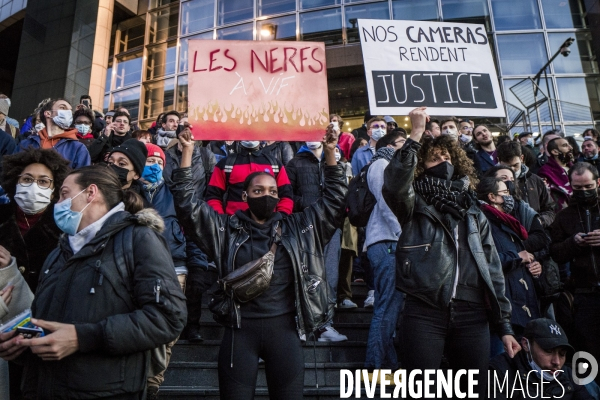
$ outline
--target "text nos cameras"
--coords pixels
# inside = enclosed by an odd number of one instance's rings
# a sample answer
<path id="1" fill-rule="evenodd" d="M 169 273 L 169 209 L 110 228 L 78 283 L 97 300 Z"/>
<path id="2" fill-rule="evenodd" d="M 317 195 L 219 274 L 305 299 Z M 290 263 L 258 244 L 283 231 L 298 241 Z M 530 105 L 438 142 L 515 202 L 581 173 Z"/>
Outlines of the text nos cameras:
<path id="1" fill-rule="evenodd" d="M 482 73 L 451 72 L 395 71 L 372 71 L 374 89 L 377 106 L 384 107 L 409 107 L 432 106 L 452 108 L 463 108 L 461 107 L 494 109 L 497 107 L 490 75 Z"/>
<path id="2" fill-rule="evenodd" d="M 479 370 L 459 370 L 455 371 L 449 370 L 413 370 L 409 373 L 405 370 L 398 370 L 394 372 L 385 369 L 373 371 L 372 379 L 369 379 L 368 370 L 340 370 L 340 398 L 362 397 L 363 385 L 367 398 L 414 398 L 450 398 L 454 399 L 479 398 L 477 391 Z"/>

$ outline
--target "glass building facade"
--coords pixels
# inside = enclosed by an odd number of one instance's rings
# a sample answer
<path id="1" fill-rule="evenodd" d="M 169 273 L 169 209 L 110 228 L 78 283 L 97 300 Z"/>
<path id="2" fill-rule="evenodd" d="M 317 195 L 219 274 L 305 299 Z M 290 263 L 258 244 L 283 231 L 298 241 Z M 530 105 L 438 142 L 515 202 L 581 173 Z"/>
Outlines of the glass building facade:
<path id="1" fill-rule="evenodd" d="M 186 111 L 188 90 L 187 77 L 188 43 L 189 39 L 270 40 L 290 40 L 323 41 L 330 48 L 359 45 L 357 18 L 462 22 L 484 24 L 487 30 L 505 100 L 518 108 L 525 108 L 510 88 L 524 79 L 533 77 L 560 47 L 567 37 L 575 39 L 568 57 L 558 56 L 547 69 L 548 80 L 539 82 L 542 95 L 554 100 L 541 106 L 539 111 L 530 113 L 530 121 L 535 131 L 539 125 L 544 130 L 551 127 L 551 119 L 568 134 L 576 134 L 600 121 L 600 75 L 592 44 L 592 35 L 587 23 L 583 0 L 387 0 L 383 1 L 338 0 L 149 0 L 146 12 L 113 26 L 104 103 L 104 110 L 126 106 L 142 126 L 147 126 L 164 110 Z M 364 74 L 361 66 L 350 66 L 328 70 L 330 111 L 346 117 L 362 116 L 368 107 Z M 520 122 L 512 131 L 521 131 L 526 128 Z M 492 120 L 495 123 L 513 122 L 509 120 Z"/>

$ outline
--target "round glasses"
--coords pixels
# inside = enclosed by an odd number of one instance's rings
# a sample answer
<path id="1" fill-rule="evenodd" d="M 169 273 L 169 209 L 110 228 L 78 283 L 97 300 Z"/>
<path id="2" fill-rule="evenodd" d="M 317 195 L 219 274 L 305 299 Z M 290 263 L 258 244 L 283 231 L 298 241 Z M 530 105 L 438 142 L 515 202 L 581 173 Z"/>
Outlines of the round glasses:
<path id="1" fill-rule="evenodd" d="M 49 178 L 42 178 L 36 179 L 29 175 L 19 175 L 19 177 L 18 184 L 19 184 L 25 187 L 29 187 L 30 186 L 35 182 L 40 188 L 45 189 L 49 188 L 52 184 L 53 180 Z"/>

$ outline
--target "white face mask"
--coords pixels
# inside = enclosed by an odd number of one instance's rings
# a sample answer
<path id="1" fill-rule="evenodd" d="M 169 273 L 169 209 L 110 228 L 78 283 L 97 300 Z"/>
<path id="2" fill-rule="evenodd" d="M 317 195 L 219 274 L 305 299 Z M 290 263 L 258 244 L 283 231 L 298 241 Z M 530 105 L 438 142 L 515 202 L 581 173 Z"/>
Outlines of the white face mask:
<path id="1" fill-rule="evenodd" d="M 460 136 L 460 140 L 464 143 L 468 143 L 472 141 L 472 136 L 466 135 L 464 134 Z"/>
<path id="2" fill-rule="evenodd" d="M 53 117 L 53 122 L 62 129 L 65 130 L 69 129 L 73 121 L 73 115 L 71 111 L 69 110 L 56 110 L 57 112 L 57 116 Z"/>
<path id="3" fill-rule="evenodd" d="M 527 145 L 533 147 L 534 145 L 534 139 L 532 138 L 528 138 L 527 141 Z"/>
<path id="4" fill-rule="evenodd" d="M 90 132 L 91 128 L 89 125 L 83 124 L 77 124 L 79 125 L 75 125 L 75 127 L 78 131 L 80 133 L 84 135 Z"/>
<path id="5" fill-rule="evenodd" d="M 322 144 L 321 142 L 306 142 L 306 144 L 309 149 L 314 150 L 320 148 Z"/>
<path id="6" fill-rule="evenodd" d="M 22 186 L 21 184 L 17 184 L 16 189 L 16 193 L 14 197 L 15 201 L 21 210 L 27 214 L 36 214 L 46 208 L 50 203 L 53 189 L 48 188 L 44 189 L 39 187 L 36 182 L 28 186 Z"/>
<path id="7" fill-rule="evenodd" d="M 339 125 L 338 121 L 332 121 L 331 123 L 333 126 L 334 130 L 339 130 Z"/>
<path id="8" fill-rule="evenodd" d="M 375 141 L 377 141 L 381 139 L 386 133 L 386 129 L 378 128 L 372 130 L 371 138 Z"/>
<path id="9" fill-rule="evenodd" d="M 259 146 L 260 145 L 260 141 L 241 141 L 240 144 L 244 147 L 248 149 L 253 149 Z"/>
<path id="10" fill-rule="evenodd" d="M 335 155 L 336 162 L 339 162 L 341 158 L 341 154 L 338 152 L 336 152 Z"/>
<path id="11" fill-rule="evenodd" d="M 551 381 L 555 380 L 555 378 L 554 374 L 546 370 L 543 370 L 533 359 L 531 352 L 531 346 L 528 340 L 525 338 L 529 348 L 529 352 L 526 352 L 528 361 L 530 366 L 535 373 L 538 377 L 538 378 L 542 379 L 542 375 L 544 381 Z"/>
<path id="12" fill-rule="evenodd" d="M 447 128 L 442 131 L 442 135 L 449 136 L 456 140 L 458 137 L 458 133 L 457 129 L 453 129 Z"/>
<path id="13" fill-rule="evenodd" d="M 39 123 L 35 125 L 34 128 L 36 132 L 39 132 L 46 127 L 45 126 L 43 123 Z"/>

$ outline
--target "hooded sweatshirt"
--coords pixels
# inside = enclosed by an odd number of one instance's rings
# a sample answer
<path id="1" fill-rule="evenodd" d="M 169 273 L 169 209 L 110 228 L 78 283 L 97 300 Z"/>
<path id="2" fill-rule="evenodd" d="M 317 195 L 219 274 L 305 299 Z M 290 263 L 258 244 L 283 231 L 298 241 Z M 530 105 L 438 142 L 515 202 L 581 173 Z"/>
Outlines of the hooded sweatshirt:
<path id="1" fill-rule="evenodd" d="M 52 148 L 63 138 L 67 139 L 78 140 L 77 134 L 78 130 L 74 128 L 72 129 L 66 130 L 62 133 L 51 137 L 48 136 L 47 127 L 38 132 L 40 139 L 41 149 L 48 149 Z"/>

